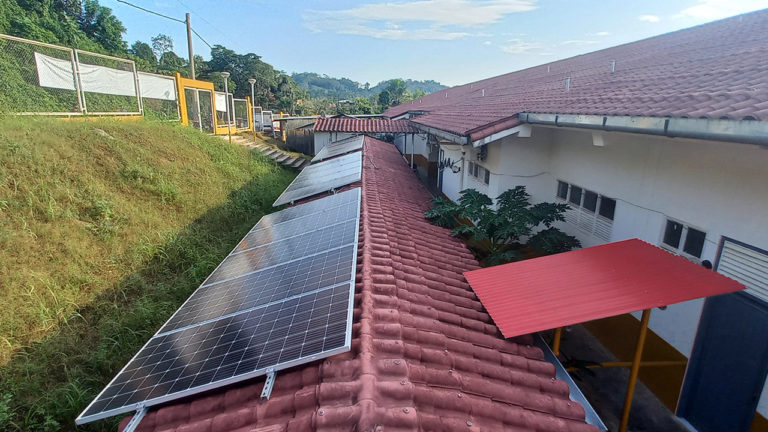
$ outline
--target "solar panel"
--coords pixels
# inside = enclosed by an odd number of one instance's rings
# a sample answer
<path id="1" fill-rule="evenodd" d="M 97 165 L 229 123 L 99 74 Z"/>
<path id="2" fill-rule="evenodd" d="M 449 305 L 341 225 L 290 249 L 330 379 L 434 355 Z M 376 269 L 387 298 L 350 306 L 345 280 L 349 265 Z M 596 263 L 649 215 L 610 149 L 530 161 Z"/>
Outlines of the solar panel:
<path id="1" fill-rule="evenodd" d="M 363 134 L 355 136 L 333 142 L 323 147 L 312 160 L 312 163 L 361 149 L 363 146 L 364 138 Z"/>
<path id="2" fill-rule="evenodd" d="M 360 192 L 357 188 L 263 217 L 220 265 L 77 418 L 76 423 L 80 424 L 162 403 L 346 351 L 350 348 L 359 219 Z"/>
<path id="3" fill-rule="evenodd" d="M 350 184 L 360 180 L 362 173 L 362 152 L 357 152 L 308 166 L 301 172 L 275 202 L 272 206 L 277 206 L 288 203 Z"/>

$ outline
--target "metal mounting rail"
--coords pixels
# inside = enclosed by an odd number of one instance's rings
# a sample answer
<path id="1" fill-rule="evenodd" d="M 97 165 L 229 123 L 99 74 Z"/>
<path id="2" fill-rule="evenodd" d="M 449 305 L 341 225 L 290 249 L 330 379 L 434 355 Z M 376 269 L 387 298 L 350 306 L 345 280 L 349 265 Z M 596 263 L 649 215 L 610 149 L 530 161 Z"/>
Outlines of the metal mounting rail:
<path id="1" fill-rule="evenodd" d="M 261 395 L 262 400 L 266 399 L 269 400 L 275 381 L 276 377 L 276 373 L 274 370 L 270 370 L 267 374 L 266 379 Z"/>

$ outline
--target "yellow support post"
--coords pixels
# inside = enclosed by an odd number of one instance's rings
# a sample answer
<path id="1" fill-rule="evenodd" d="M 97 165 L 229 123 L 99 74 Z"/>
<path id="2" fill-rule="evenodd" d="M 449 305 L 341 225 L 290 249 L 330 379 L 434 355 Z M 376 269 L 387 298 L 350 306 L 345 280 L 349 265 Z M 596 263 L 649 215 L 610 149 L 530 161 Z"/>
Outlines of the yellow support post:
<path id="1" fill-rule="evenodd" d="M 552 350 L 555 356 L 559 356 L 560 345 L 562 333 L 562 327 L 559 327 L 554 330 L 554 334 Z"/>
<path id="2" fill-rule="evenodd" d="M 638 375 L 645 341 L 647 333 L 651 309 L 647 309 L 643 311 L 641 320 L 640 329 L 637 342 L 636 349 L 631 369 L 620 425 L 619 432 L 626 432 L 627 430 L 630 411 L 634 392 L 636 385 Z"/>

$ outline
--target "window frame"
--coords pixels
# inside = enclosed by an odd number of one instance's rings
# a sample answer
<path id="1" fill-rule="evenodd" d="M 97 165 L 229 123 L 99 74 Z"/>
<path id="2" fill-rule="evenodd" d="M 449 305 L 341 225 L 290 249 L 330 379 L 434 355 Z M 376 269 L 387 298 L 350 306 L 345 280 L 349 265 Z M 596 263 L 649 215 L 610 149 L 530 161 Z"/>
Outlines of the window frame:
<path id="1" fill-rule="evenodd" d="M 664 222 L 662 226 L 659 242 L 659 245 L 666 250 L 696 262 L 701 262 L 707 239 L 707 231 L 699 227 L 665 215 Z M 685 250 L 688 239 L 689 230 L 693 230 L 702 233 L 704 236 L 702 242 L 700 255 L 698 256 L 691 254 Z M 675 247 L 666 243 L 665 240 L 666 232 L 670 222 L 678 224 L 682 226 L 678 247 Z"/>
<path id="2" fill-rule="evenodd" d="M 615 217 L 616 199 L 606 196 L 595 191 L 560 179 L 556 179 L 557 182 L 555 194 L 555 199 L 559 200 L 569 205 L 575 210 L 580 211 L 582 210 L 597 217 L 612 223 L 615 221 Z M 612 200 L 614 203 L 613 217 L 609 218 L 601 214 L 602 204 L 604 199 L 607 200 Z M 588 192 L 596 195 L 595 211 L 583 206 Z M 571 192 L 573 187 L 580 189 L 580 196 L 578 204 L 571 201 Z M 559 197 L 560 187 L 561 183 L 562 184 L 566 185 L 566 198 Z"/>

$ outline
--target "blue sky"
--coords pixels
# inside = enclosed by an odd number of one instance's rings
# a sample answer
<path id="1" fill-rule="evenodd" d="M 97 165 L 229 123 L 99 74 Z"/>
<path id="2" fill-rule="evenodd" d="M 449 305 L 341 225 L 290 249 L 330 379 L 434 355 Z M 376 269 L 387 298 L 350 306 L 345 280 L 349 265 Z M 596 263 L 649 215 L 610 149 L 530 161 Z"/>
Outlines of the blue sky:
<path id="1" fill-rule="evenodd" d="M 240 53 L 254 52 L 278 69 L 288 72 L 314 72 L 374 84 L 389 78 L 433 79 L 447 85 L 456 85 L 704 23 L 768 6 L 765 0 L 646 0 L 642 1 L 520 0 L 405 0 L 388 1 L 270 0 L 128 0 L 135 4 L 181 19 L 190 11 L 193 26 L 210 44 L 221 44 Z M 101 4 L 111 8 L 128 29 L 124 37 L 130 44 L 137 40 L 148 42 L 157 33 L 166 33 L 174 39 L 176 52 L 186 58 L 186 35 L 184 25 L 149 14 L 113 0 L 100 0 Z M 210 49 L 195 37 L 195 52 L 208 58 Z"/>

